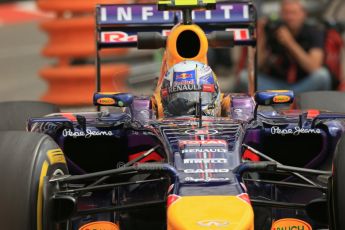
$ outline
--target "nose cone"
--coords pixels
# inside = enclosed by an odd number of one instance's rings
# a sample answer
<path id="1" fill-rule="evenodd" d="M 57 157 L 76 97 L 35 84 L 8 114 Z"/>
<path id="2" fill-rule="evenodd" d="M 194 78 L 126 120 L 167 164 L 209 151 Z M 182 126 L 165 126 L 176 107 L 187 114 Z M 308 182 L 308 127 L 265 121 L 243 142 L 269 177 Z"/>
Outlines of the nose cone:
<path id="1" fill-rule="evenodd" d="M 168 207 L 168 230 L 206 230 L 204 229 L 213 230 L 254 230 L 254 214 L 251 205 L 238 197 L 234 196 L 183 196 Z"/>

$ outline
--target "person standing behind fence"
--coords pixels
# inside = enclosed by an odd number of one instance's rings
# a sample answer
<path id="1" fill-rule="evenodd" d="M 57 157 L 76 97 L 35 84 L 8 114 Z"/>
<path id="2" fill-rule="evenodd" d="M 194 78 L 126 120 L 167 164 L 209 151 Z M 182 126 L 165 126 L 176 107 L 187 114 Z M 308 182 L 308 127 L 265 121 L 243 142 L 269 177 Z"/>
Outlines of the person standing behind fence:
<path id="1" fill-rule="evenodd" d="M 324 54 L 324 34 L 319 28 L 306 22 L 307 15 L 302 0 L 282 0 L 281 7 L 281 18 L 278 20 L 267 20 L 259 21 L 258 26 L 258 66 L 259 70 L 258 79 L 258 90 L 277 89 L 287 89 L 292 90 L 297 94 L 304 91 L 327 90 L 331 90 L 331 76 L 328 70 L 323 66 Z M 240 79 L 238 89 L 243 92 L 247 92 L 247 71 L 243 70 L 240 75 Z"/>

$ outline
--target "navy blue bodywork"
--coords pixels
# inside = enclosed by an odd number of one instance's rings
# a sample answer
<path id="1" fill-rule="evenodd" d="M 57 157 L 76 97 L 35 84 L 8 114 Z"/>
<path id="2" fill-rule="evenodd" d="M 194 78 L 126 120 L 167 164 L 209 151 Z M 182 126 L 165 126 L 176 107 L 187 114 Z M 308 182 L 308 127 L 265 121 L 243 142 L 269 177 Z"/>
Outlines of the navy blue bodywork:
<path id="1" fill-rule="evenodd" d="M 344 131 L 344 125 L 342 121 L 334 118 L 344 118 L 340 115 L 324 112 L 317 114 L 306 111 L 290 110 L 259 109 L 257 119 L 253 120 L 254 103 L 252 98 L 244 95 L 231 95 L 232 101 L 229 116 L 216 118 L 204 117 L 202 127 L 198 127 L 198 119 L 190 116 L 156 120 L 148 97 L 135 97 L 130 109 L 116 113 L 102 112 L 52 114 L 42 118 L 31 118 L 27 126 L 29 131 L 48 134 L 56 141 L 64 152 L 68 163 L 70 174 L 78 175 L 121 167 L 130 160 L 131 156 L 147 150 L 157 145 L 161 147 L 156 161 L 169 164 L 175 168 L 178 173 L 178 184 L 162 185 L 154 185 L 149 189 L 166 190 L 161 193 L 157 192 L 156 196 L 165 196 L 170 193 L 178 195 L 238 195 L 247 192 L 251 198 L 262 197 L 287 202 L 307 202 L 317 197 L 322 196 L 321 192 L 304 189 L 281 188 L 271 185 L 259 185 L 254 182 L 245 182 L 232 171 L 245 161 L 254 159 L 245 159 L 243 144 L 248 145 L 262 152 L 282 164 L 300 167 L 330 170 L 332 158 L 337 143 Z M 278 219 L 284 217 L 291 217 L 303 219 L 313 223 L 301 210 L 282 211 L 278 209 L 256 208 L 256 225 L 263 229 L 269 228 L 267 220 Z M 78 208 L 96 207 L 114 202 L 114 191 L 96 193 L 91 197 L 83 197 L 79 200 Z M 73 225 L 75 229 L 88 222 L 98 220 L 116 221 L 117 217 L 111 214 L 99 214 L 75 220 Z M 131 196 L 124 192 L 115 202 L 123 203 L 130 197 L 138 200 L 152 195 L 141 192 L 140 196 L 132 190 Z M 286 176 L 274 176 L 274 178 L 283 181 L 293 181 L 296 179 Z M 271 177 L 265 174 L 253 173 L 251 177 L 266 179 Z M 266 160 L 259 157 L 255 160 Z"/>

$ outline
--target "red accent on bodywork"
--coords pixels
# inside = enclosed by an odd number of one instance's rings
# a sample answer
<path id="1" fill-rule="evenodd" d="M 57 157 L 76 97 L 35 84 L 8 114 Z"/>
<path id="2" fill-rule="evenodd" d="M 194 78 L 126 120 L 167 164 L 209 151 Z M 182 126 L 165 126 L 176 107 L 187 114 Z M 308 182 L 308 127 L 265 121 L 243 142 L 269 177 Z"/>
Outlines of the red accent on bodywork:
<path id="1" fill-rule="evenodd" d="M 251 205 L 251 203 L 249 195 L 247 193 L 243 193 L 239 195 L 236 196 L 247 203 Z"/>
<path id="2" fill-rule="evenodd" d="M 61 113 L 61 115 L 71 121 L 77 121 L 76 117 L 71 113 Z"/>
<path id="3" fill-rule="evenodd" d="M 142 162 L 155 161 L 162 161 L 163 158 L 156 152 L 152 152 L 151 154 L 139 161 L 139 162 L 144 163 Z M 143 152 L 136 153 L 129 156 L 129 161 L 133 160 L 139 157 L 145 153 L 147 151 L 141 151 Z"/>
<path id="4" fill-rule="evenodd" d="M 167 201 L 167 207 L 168 207 L 182 197 L 175 194 L 172 194 L 168 196 Z"/>
<path id="5" fill-rule="evenodd" d="M 308 110 L 307 113 L 307 117 L 308 119 L 312 119 L 316 117 L 320 114 L 320 111 L 318 110 Z"/>
<path id="6" fill-rule="evenodd" d="M 246 149 L 242 156 L 242 159 L 244 159 L 256 162 L 259 161 L 260 161 L 260 157 L 248 149 Z"/>

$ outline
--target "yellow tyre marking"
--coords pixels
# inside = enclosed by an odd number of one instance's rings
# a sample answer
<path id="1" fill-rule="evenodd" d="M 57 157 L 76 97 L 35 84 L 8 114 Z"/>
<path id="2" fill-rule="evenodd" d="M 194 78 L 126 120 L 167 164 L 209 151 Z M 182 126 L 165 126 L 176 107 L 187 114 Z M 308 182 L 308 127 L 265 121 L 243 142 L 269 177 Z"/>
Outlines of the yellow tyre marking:
<path id="1" fill-rule="evenodd" d="M 51 166 L 52 165 L 57 164 L 57 163 L 61 163 L 66 164 L 66 162 L 63 152 L 62 153 L 61 149 L 52 149 L 47 152 L 47 156 L 49 160 Z"/>
<path id="2" fill-rule="evenodd" d="M 40 176 L 38 189 L 37 206 L 37 230 L 43 230 L 42 222 L 43 196 L 43 183 L 44 178 L 47 174 L 49 165 L 47 161 L 44 161 L 41 171 Z"/>

